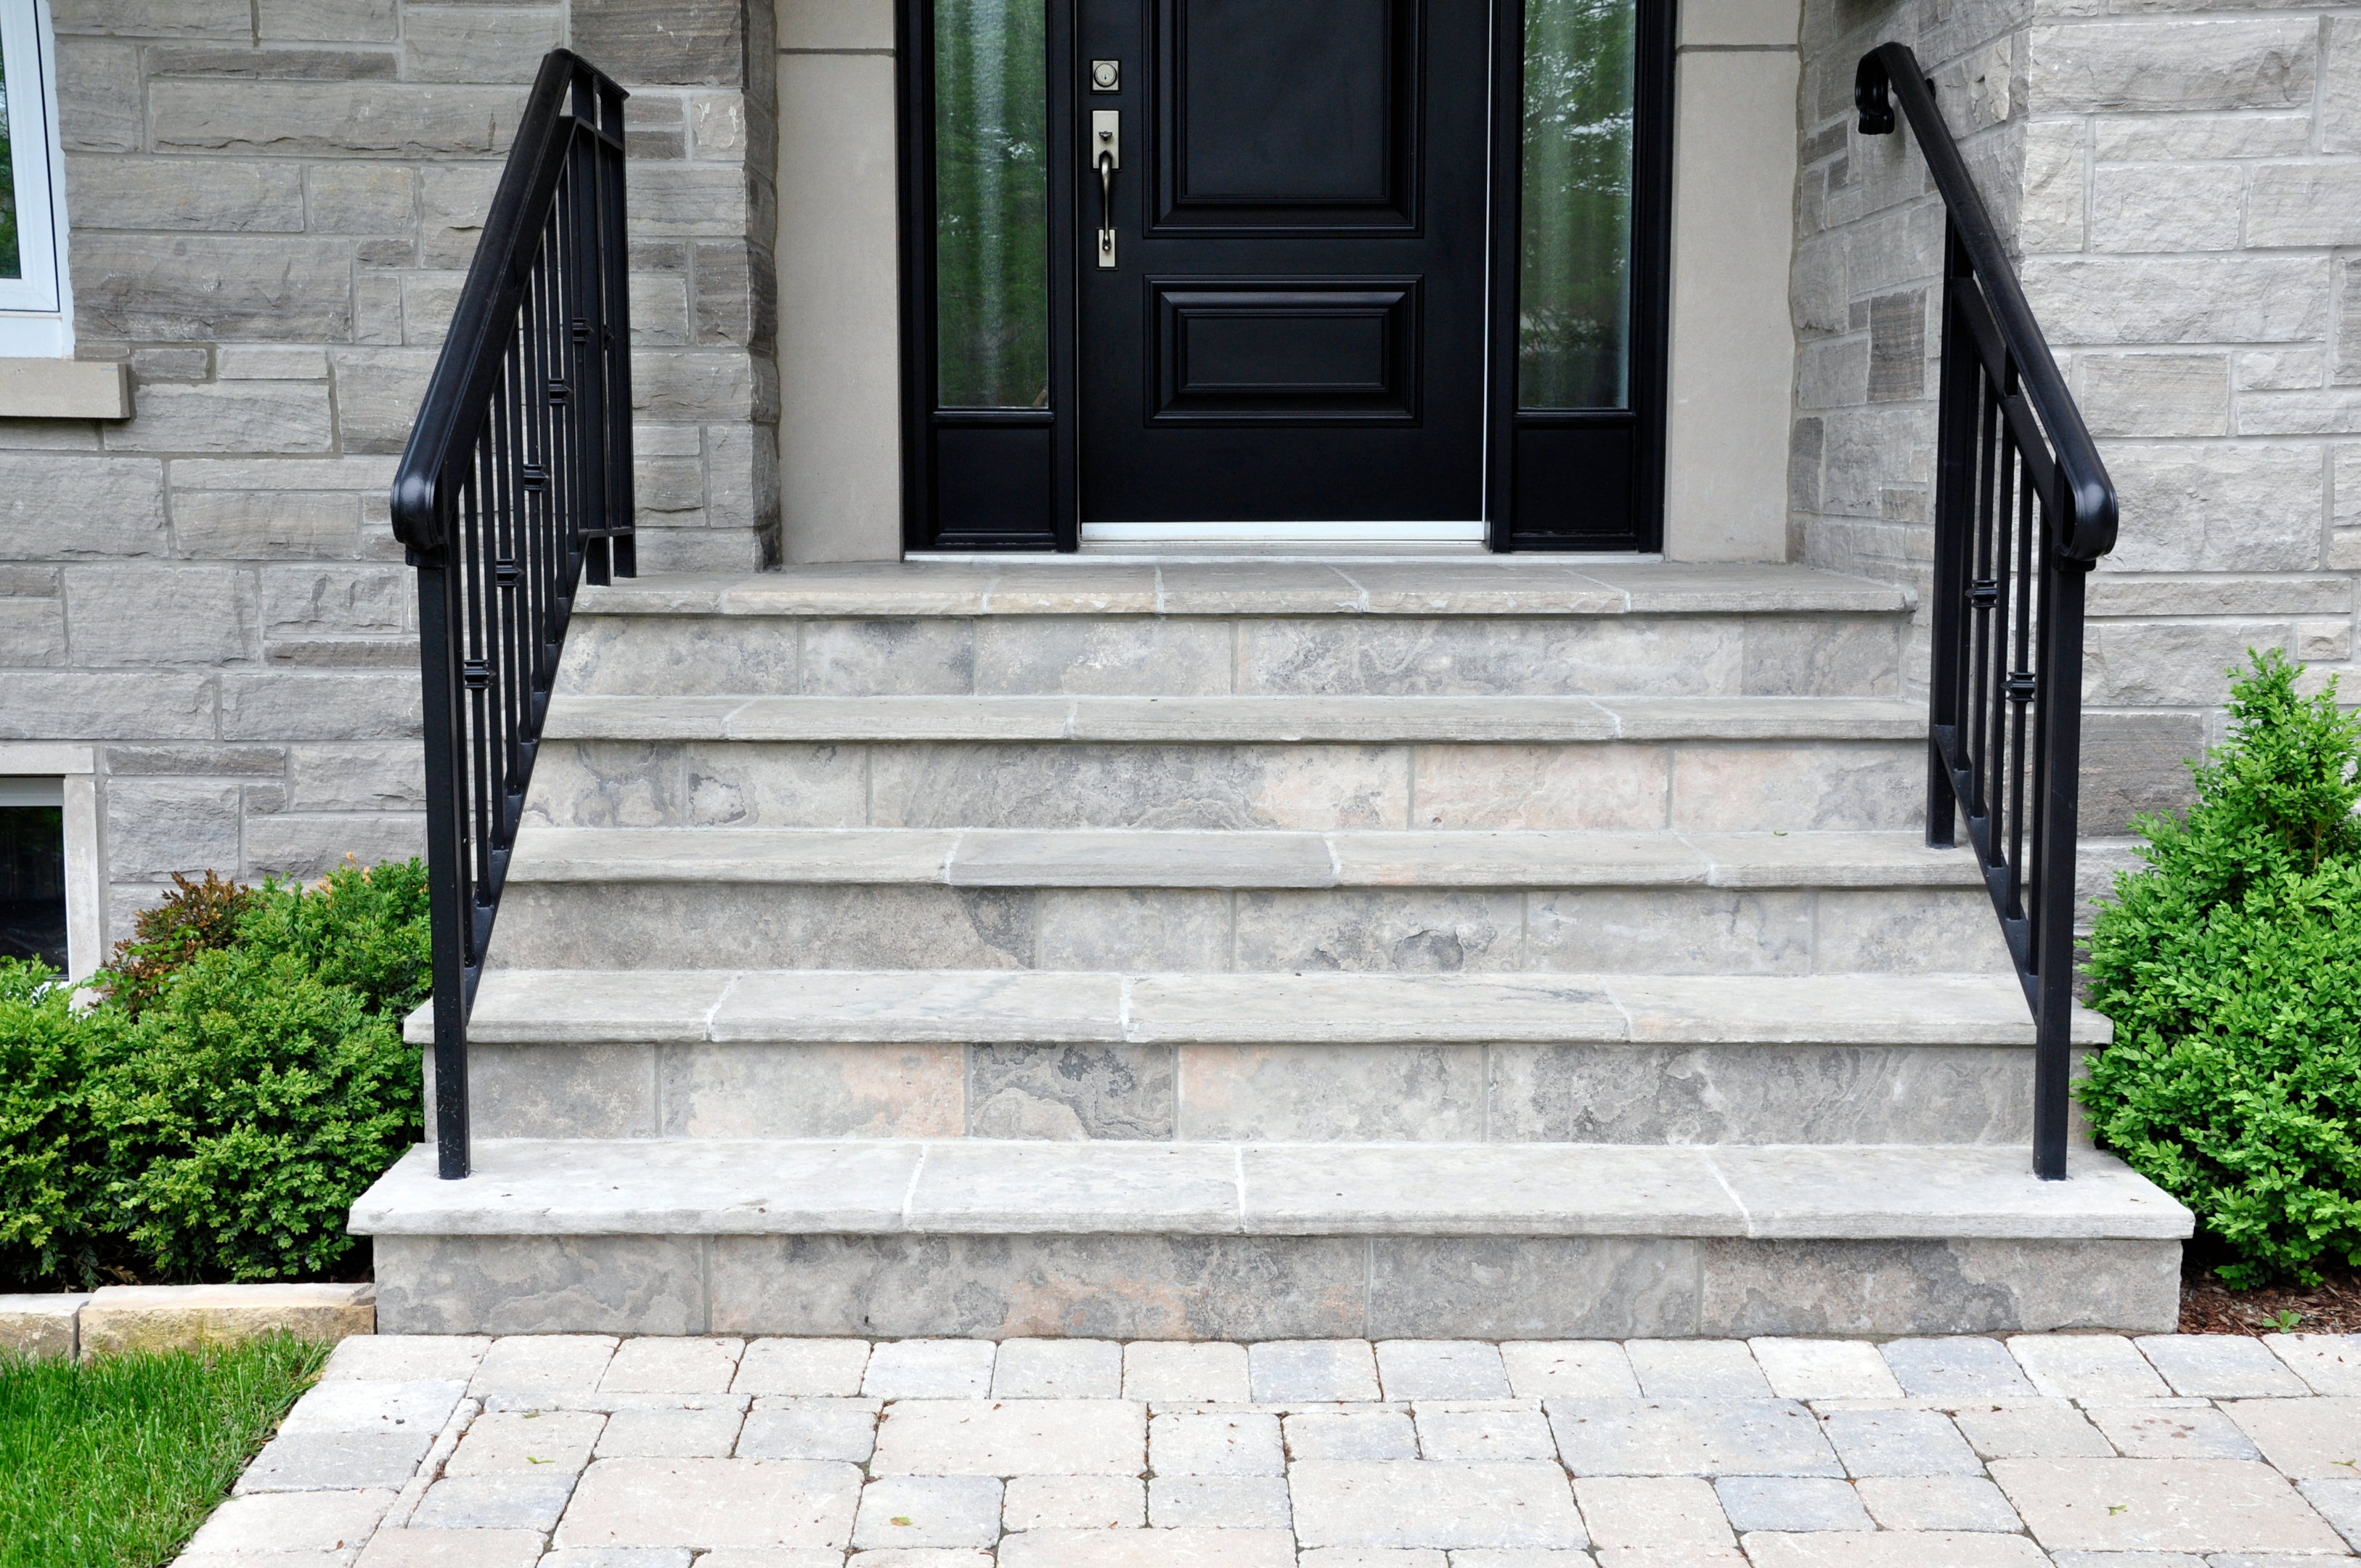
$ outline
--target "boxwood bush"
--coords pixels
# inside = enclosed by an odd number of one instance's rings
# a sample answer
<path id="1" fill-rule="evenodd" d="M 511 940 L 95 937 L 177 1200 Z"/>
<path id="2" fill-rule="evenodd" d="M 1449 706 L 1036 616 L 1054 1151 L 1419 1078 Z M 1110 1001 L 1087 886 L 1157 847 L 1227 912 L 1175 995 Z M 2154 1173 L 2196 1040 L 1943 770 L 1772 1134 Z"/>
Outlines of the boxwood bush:
<path id="1" fill-rule="evenodd" d="M 124 1277 L 159 1280 L 319 1278 L 335 1273 L 357 1243 L 342 1232 L 348 1204 L 421 1135 L 421 1064 L 399 1040 L 401 1017 L 426 995 L 428 947 L 423 870 L 416 861 L 338 870 L 316 886 L 182 880 L 93 984 L 96 1003 L 76 1007 L 69 987 L 38 963 L 0 962 L 0 1288 L 80 1286 Z"/>
<path id="2" fill-rule="evenodd" d="M 2095 1055 L 2080 1093 L 2099 1141 L 2190 1207 L 2205 1233 L 2235 1258 L 2215 1272 L 2240 1288 L 2287 1277 L 2317 1285 L 2323 1263 L 2361 1264 L 2361 835 L 2353 812 L 2361 796 L 2361 718 L 2338 710 L 2334 683 L 2310 698 L 2297 693 L 2298 667 L 2272 650 L 2232 685 L 2230 739 L 2194 768 L 2197 802 L 2182 817 L 2141 818 L 2146 868 L 2118 876 L 2113 902 L 2100 905 L 2089 947 L 2090 1003 L 2114 1022 L 2114 1044 Z"/>

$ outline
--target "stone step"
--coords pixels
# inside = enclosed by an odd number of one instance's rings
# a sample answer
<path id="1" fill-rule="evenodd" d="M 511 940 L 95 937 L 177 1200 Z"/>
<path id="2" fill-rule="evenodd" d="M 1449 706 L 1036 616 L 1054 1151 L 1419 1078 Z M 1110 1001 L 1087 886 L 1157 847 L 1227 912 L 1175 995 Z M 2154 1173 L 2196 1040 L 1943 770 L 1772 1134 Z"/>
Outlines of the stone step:
<path id="1" fill-rule="evenodd" d="M 470 1179 L 438 1181 L 431 1148 L 415 1149 L 354 1204 L 351 1230 L 374 1237 L 382 1332 L 1312 1337 L 1341 1332 L 1494 1339 L 1584 1334 L 1922 1333 L 2068 1327 L 2168 1328 L 2177 1307 L 2179 1241 L 2191 1230 L 2188 1212 L 2109 1156 L 2081 1150 L 2063 1183 L 2033 1180 L 2021 1149 L 1202 1144 L 1176 1146 L 989 1141 L 478 1140 Z"/>
<path id="2" fill-rule="evenodd" d="M 1240 563 L 1038 565 L 940 563 L 797 567 L 749 578 L 660 578 L 584 590 L 567 643 L 560 690 L 568 694 L 996 695 L 1082 693 L 1178 696 L 1642 692 L 1690 696 L 1892 694 L 1897 687 L 1906 594 L 1894 587 L 1784 565 L 1703 567 L 1635 562 L 1583 572 L 1522 559 L 1518 563 Z"/>
<path id="3" fill-rule="evenodd" d="M 1763 716 L 1806 733 L 1721 736 L 1477 740 L 1111 739 L 751 739 L 570 738 L 571 720 L 541 748 L 527 815 L 550 827 L 1282 829 L 1509 828 L 1738 831 L 1913 831 L 1922 825 L 1926 784 L 1923 714 L 1904 719 L 1898 704 L 1862 704 L 1875 713 Z M 1700 727 L 1724 724 L 1719 716 L 1675 715 Z M 873 712 L 854 722 L 892 723 L 895 716 Z M 685 727 L 695 715 L 675 713 L 662 722 Z"/>
<path id="4" fill-rule="evenodd" d="M 2013 1143 L 2029 1139 L 2033 1027 L 2013 976 L 1954 975 L 1763 978 L 1056 974 L 1037 972 L 638 972 L 489 970 L 484 978 L 471 1025 L 471 1113 L 479 1135 L 581 1137 L 1026 1136 L 1163 1141 L 1232 1138 L 1619 1143 Z M 2106 1020 L 2079 1012 L 2078 1041 L 2105 1040 Z M 424 1013 L 410 1020 L 412 1042 L 432 1038 Z"/>
<path id="5" fill-rule="evenodd" d="M 508 968 L 1008 969 L 1163 970 L 1571 971 L 1763 974 L 2009 968 L 2008 955 L 1971 857 L 1894 834 L 1289 833 L 533 828 L 520 837 L 490 961 Z"/>

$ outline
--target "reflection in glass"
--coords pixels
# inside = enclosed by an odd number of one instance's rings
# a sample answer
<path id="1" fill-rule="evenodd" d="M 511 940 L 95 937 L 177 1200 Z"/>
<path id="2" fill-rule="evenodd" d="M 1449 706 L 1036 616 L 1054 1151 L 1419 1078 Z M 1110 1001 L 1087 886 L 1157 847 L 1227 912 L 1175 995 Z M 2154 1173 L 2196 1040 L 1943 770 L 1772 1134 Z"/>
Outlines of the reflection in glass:
<path id="1" fill-rule="evenodd" d="M 0 51 L 0 278 L 19 280 L 22 276 L 18 215 L 13 165 L 14 151 L 7 114 L 8 62 Z"/>
<path id="2" fill-rule="evenodd" d="M 67 930 L 62 816 L 58 806 L 0 806 L 0 959 L 38 958 L 61 972 L 67 968 Z"/>
<path id="3" fill-rule="evenodd" d="M 1044 408 L 1048 402 L 1046 0 L 935 0 L 936 185 L 938 404 L 946 408 Z"/>
<path id="4" fill-rule="evenodd" d="M 1628 407 L 1631 292 L 1631 208 L 1636 0 L 1526 0 L 1517 406 L 1530 411 Z"/>

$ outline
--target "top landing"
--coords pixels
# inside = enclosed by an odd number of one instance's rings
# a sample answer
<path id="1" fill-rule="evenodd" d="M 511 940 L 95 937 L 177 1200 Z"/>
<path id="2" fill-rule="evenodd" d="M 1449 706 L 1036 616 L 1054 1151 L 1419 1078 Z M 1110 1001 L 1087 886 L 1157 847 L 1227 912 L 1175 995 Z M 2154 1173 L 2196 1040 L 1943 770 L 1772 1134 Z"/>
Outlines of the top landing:
<path id="1" fill-rule="evenodd" d="M 603 615 L 888 616 L 1333 615 L 1402 616 L 1900 613 L 1911 608 L 1910 594 L 1899 586 L 1784 564 L 1712 564 L 1511 554 L 1473 558 L 1347 558 L 1146 561 L 1097 557 L 928 560 L 793 565 L 762 574 L 652 576 L 582 591 L 578 610 Z"/>

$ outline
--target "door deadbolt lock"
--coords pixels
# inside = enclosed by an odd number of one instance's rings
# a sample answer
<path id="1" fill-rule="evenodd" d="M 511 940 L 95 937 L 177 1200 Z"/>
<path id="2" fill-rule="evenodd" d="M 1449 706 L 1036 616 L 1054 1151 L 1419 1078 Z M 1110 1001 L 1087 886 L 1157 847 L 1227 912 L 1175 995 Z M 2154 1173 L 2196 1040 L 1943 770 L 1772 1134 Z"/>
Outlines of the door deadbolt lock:
<path id="1" fill-rule="evenodd" d="M 1092 93 L 1111 93 L 1120 91 L 1120 62 L 1115 60 L 1102 59 L 1092 60 L 1090 67 L 1090 85 Z"/>
<path id="2" fill-rule="evenodd" d="M 1120 112 L 1115 110 L 1094 110 L 1092 114 L 1092 134 L 1089 153 L 1102 189 L 1102 222 L 1098 231 L 1096 263 L 1101 269 L 1113 269 L 1116 265 L 1112 193 L 1115 173 L 1120 166 Z"/>

